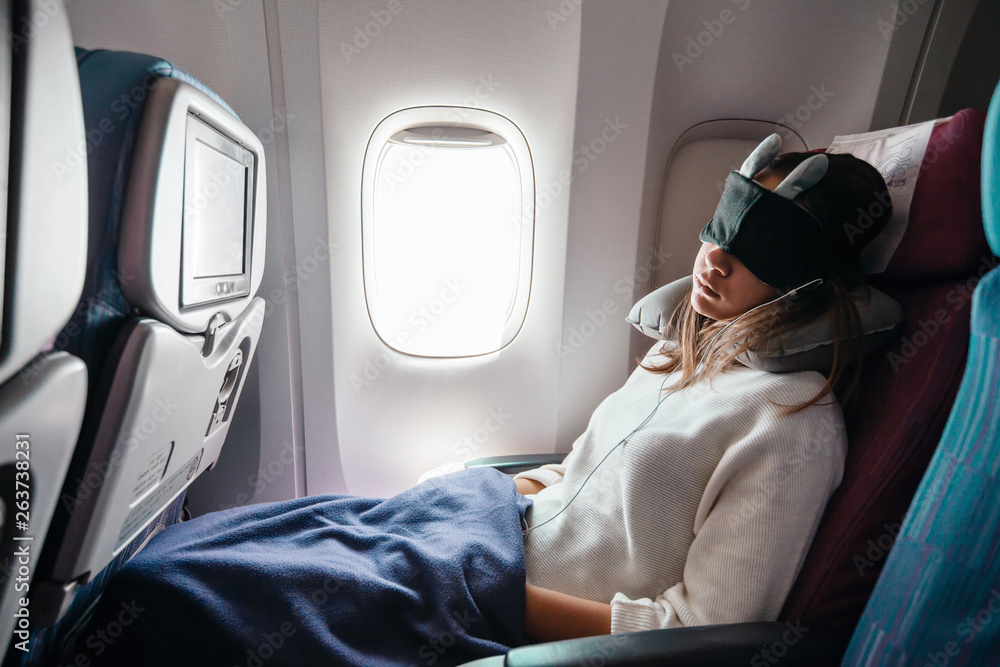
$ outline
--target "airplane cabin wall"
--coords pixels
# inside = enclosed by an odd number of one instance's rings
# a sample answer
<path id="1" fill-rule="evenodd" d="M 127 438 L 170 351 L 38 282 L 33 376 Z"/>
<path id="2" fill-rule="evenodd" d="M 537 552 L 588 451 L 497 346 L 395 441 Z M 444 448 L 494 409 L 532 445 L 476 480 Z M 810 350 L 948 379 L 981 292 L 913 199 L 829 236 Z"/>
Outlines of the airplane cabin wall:
<path id="1" fill-rule="evenodd" d="M 382 8 L 380 3 L 321 3 L 319 14 L 320 53 L 329 230 L 335 249 L 331 267 L 332 303 L 302 295 L 302 330 L 309 330 L 317 349 L 333 349 L 332 393 L 326 366 L 305 381 L 307 488 L 310 493 L 341 491 L 371 495 L 393 494 L 415 484 L 420 473 L 445 463 L 508 451 L 551 452 L 556 432 L 559 367 L 555 350 L 561 322 L 568 196 L 554 196 L 541 205 L 542 187 L 570 169 L 579 55 L 579 14 L 572 15 L 556 30 L 551 30 L 544 13 L 558 10 L 558 2 L 481 3 L 446 1 L 418 4 L 404 3 L 369 42 L 354 39 Z M 523 326 L 512 342 L 497 353 L 468 358 L 434 359 L 407 356 L 388 347 L 376 334 L 368 317 L 362 280 L 361 211 L 361 167 L 369 137 L 380 120 L 402 108 L 438 105 L 481 108 L 500 114 L 518 126 L 530 148 L 536 188 L 531 296 Z"/>
<path id="2" fill-rule="evenodd" d="M 643 283 L 644 273 L 659 260 L 650 243 L 642 246 L 641 225 L 643 191 L 647 166 L 646 152 L 652 131 L 650 114 L 655 105 L 655 88 L 664 22 L 670 16 L 676 2 L 600 3 L 582 3 L 581 49 L 574 148 L 574 163 L 567 237 L 566 289 L 558 354 L 561 365 L 559 389 L 559 428 L 556 441 L 550 444 L 550 451 L 568 451 L 576 437 L 585 430 L 590 415 L 602 399 L 622 385 L 626 377 L 630 326 L 623 322 L 636 296 L 646 292 L 634 289 L 636 282 Z"/>

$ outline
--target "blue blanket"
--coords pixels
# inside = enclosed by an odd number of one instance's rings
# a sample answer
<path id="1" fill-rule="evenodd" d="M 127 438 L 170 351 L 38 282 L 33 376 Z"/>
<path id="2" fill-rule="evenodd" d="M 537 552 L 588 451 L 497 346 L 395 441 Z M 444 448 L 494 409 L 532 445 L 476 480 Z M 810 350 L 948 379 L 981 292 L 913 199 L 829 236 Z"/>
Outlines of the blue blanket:
<path id="1" fill-rule="evenodd" d="M 517 494 L 511 479 L 492 469 L 473 469 L 430 480 L 390 499 L 326 495 L 217 512 L 166 529 L 112 579 L 78 650 L 92 659 L 95 666 L 112 665 L 246 667 L 372 665 L 429 666 L 456 665 L 524 643 L 525 572 L 520 520 L 531 501 Z M 90 641 L 102 631 L 110 641 Z"/>

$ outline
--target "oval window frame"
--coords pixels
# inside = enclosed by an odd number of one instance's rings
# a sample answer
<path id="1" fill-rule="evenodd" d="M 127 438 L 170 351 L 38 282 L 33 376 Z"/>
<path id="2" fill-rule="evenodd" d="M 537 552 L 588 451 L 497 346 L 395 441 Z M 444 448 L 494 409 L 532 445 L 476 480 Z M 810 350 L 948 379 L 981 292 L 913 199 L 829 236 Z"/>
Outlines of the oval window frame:
<path id="1" fill-rule="evenodd" d="M 366 147 L 362 171 L 361 216 L 363 290 L 366 309 L 375 334 L 384 345 L 398 353 L 417 358 L 452 359 L 478 357 L 499 352 L 515 339 L 523 326 L 530 301 L 533 272 L 535 193 L 533 160 L 527 141 L 520 129 L 509 119 L 494 112 L 469 107 L 447 106 L 423 106 L 399 110 L 385 117 L 374 129 Z M 501 334 L 499 347 L 469 354 L 447 355 L 422 354 L 399 348 L 391 342 L 382 324 L 384 319 L 377 298 L 373 298 L 376 288 L 374 259 L 375 189 L 379 165 L 385 146 L 404 132 L 421 128 L 441 128 L 445 134 L 435 133 L 444 142 L 448 142 L 447 130 L 473 130 L 495 134 L 502 138 L 511 149 L 520 181 L 521 201 L 520 244 L 514 291 Z"/>

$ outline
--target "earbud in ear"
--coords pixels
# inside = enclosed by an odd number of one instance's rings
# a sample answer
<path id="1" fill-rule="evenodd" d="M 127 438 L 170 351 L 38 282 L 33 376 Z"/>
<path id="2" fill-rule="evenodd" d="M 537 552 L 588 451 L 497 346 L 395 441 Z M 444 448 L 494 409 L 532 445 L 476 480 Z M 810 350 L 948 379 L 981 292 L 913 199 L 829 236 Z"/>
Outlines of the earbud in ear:
<path id="1" fill-rule="evenodd" d="M 817 287 L 823 284 L 824 280 L 822 278 L 818 278 L 811 281 L 793 289 L 784 296 L 791 296 L 796 294 L 799 292 L 812 287 Z"/>

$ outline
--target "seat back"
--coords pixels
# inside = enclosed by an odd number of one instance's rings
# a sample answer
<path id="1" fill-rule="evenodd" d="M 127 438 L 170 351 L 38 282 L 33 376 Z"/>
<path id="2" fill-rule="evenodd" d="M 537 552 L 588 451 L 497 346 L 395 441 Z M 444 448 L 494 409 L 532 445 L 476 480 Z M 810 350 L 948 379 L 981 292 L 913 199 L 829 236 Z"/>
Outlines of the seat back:
<path id="1" fill-rule="evenodd" d="M 90 252 L 81 306 L 67 326 L 69 346 L 91 370 L 90 394 L 80 437 L 53 525 L 54 541 L 46 548 L 38 567 L 44 579 L 35 598 L 35 623 L 54 625 L 73 604 L 74 612 L 47 640 L 61 644 L 76 629 L 109 572 L 124 563 L 156 532 L 177 519 L 185 488 L 218 460 L 265 317 L 263 300 L 254 296 L 263 272 L 265 227 L 265 173 L 263 145 L 224 102 L 193 78 L 158 58 L 127 52 L 76 51 L 88 139 Z"/>
<path id="2" fill-rule="evenodd" d="M 856 623 L 892 547 L 901 522 L 934 451 L 951 408 L 966 359 L 972 289 L 989 267 L 996 263 L 983 235 L 980 212 L 979 166 L 984 112 L 966 109 L 933 129 L 915 187 L 906 232 L 883 274 L 871 277 L 871 282 L 901 302 L 908 317 L 898 340 L 866 360 L 857 399 L 844 408 L 850 446 L 842 484 L 831 498 L 818 532 L 781 614 L 781 618 L 801 621 L 808 626 L 850 628 Z"/>
<path id="3" fill-rule="evenodd" d="M 1000 665 L 1000 471 L 1000 270 L 992 269 L 980 281 L 972 294 L 971 329 L 968 360 L 955 403 L 934 456 L 903 522 L 898 537 L 852 639 L 843 664 L 897 664 L 916 662 L 939 665 Z M 987 238 L 994 252 L 1000 254 L 1000 90 L 998 86 L 987 116 L 982 159 L 983 216 Z"/>
<path id="4" fill-rule="evenodd" d="M 67 18 L 60 4 L 52 4 L 44 14 L 39 2 L 0 4 L 0 29 L 10 37 L 0 49 L 0 156 L 0 227 L 0 436 L 4 444 L 0 449 L 0 637 L 4 638 L 0 659 L 10 642 L 22 649 L 35 624 L 30 603 L 33 598 L 35 569 L 81 425 L 87 386 L 87 370 L 82 361 L 65 352 L 51 350 L 52 340 L 70 317 L 80 295 L 84 277 L 86 244 L 87 172 L 84 160 L 74 161 L 73 149 L 85 142 L 80 93 Z M 29 32 L 22 30 L 37 13 L 48 18 Z"/>

